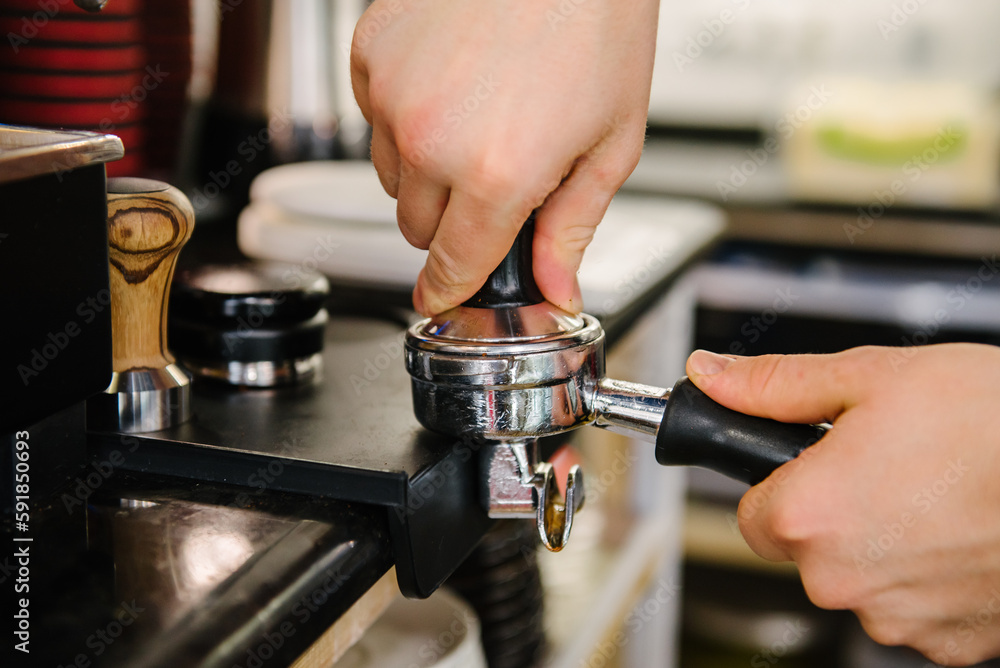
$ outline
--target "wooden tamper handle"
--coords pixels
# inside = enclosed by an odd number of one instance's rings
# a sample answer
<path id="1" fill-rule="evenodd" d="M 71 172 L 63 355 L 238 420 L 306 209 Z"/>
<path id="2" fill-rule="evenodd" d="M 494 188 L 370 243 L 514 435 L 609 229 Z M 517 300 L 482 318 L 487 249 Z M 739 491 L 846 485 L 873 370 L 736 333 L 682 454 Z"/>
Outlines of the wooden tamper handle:
<path id="1" fill-rule="evenodd" d="M 113 350 L 113 370 L 119 372 L 135 369 L 162 368 L 175 361 L 167 347 L 167 316 L 169 289 L 180 249 L 190 238 L 194 225 L 194 212 L 189 200 L 177 189 L 163 182 L 134 178 L 114 178 L 108 180 L 108 224 Z"/>
<path id="2" fill-rule="evenodd" d="M 160 430 L 187 419 L 190 414 L 190 377 L 177 365 L 167 346 L 167 316 L 169 291 L 179 251 L 190 237 L 194 226 L 194 212 L 189 200 L 178 189 L 159 181 L 135 178 L 108 179 L 108 230 L 112 328 L 113 379 L 103 396 L 95 397 L 88 405 L 88 423 L 91 428 L 135 432 Z"/>

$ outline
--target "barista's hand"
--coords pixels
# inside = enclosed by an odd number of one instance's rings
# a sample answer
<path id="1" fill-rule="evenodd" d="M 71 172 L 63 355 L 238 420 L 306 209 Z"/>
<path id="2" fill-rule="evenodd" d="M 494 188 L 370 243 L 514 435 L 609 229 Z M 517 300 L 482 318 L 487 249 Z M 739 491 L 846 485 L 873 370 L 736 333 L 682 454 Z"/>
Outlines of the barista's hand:
<path id="1" fill-rule="evenodd" d="M 554 0 L 474 3 L 467 0 L 375 0 L 357 24 L 352 49 L 352 80 L 358 104 L 373 127 L 372 158 L 386 192 L 398 199 L 397 216 L 402 233 L 413 245 L 431 251 L 414 293 L 415 308 L 428 315 L 457 305 L 475 293 L 509 249 L 518 230 L 533 209 L 539 207 L 534 244 L 534 274 L 545 297 L 572 312 L 582 309 L 576 273 L 585 249 L 611 198 L 637 163 L 644 138 L 654 48 L 658 3 L 653 0 L 589 0 L 580 4 Z"/>
<path id="2" fill-rule="evenodd" d="M 770 560 L 795 560 L 810 598 L 822 608 L 853 609 L 870 635 L 883 644 L 912 646 L 940 665 L 966 665 L 1000 654 L 1000 464 L 1000 348 L 966 343 L 919 348 L 858 348 L 834 355 L 767 356 L 729 359 L 700 351 L 688 358 L 687 372 L 696 385 L 717 401 L 738 411 L 789 422 L 833 422 L 833 428 L 821 441 L 745 494 L 739 508 L 740 529 L 753 551 Z"/>

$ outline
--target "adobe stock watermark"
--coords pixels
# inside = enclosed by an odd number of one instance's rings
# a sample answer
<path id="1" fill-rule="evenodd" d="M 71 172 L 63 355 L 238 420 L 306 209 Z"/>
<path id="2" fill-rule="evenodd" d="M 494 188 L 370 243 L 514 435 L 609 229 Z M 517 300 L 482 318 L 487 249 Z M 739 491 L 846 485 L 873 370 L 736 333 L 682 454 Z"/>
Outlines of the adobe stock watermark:
<path id="1" fill-rule="evenodd" d="M 994 625 L 1000 618 L 1000 590 L 993 586 L 988 593 L 990 597 L 975 613 L 966 617 L 957 625 L 949 638 L 939 651 L 926 653 L 933 663 L 924 664 L 921 668 L 943 668 L 954 665 L 953 661 L 961 652 L 960 641 L 967 646 L 978 634 Z"/>
<path id="2" fill-rule="evenodd" d="M 136 109 L 140 103 L 146 100 L 150 92 L 154 91 L 166 78 L 170 76 L 170 72 L 163 71 L 160 64 L 154 65 L 147 65 L 142 80 L 130 90 L 116 98 L 110 105 L 110 110 L 117 118 L 113 119 L 109 116 L 101 120 L 98 126 L 100 130 L 106 132 L 114 129 L 115 119 L 119 122 L 127 120 L 130 113 Z"/>
<path id="3" fill-rule="evenodd" d="M 131 113 L 148 97 L 149 93 L 156 89 L 171 73 L 162 71 L 158 63 L 156 66 L 146 65 L 144 76 L 138 84 L 112 101 L 109 105 L 109 115 L 102 118 L 97 127 L 101 132 L 113 133 L 116 128 L 116 123 L 128 121 Z M 77 165 L 65 163 L 60 160 L 53 160 L 50 164 L 56 176 L 57 181 L 61 183 L 65 174 L 77 167 Z"/>
<path id="4" fill-rule="evenodd" d="M 297 626 L 307 623 L 320 608 L 336 595 L 344 584 L 349 581 L 349 577 L 339 570 L 331 567 L 324 571 L 325 578 L 316 588 L 300 597 L 290 610 L 293 620 L 286 620 L 272 629 L 264 631 L 258 636 L 260 640 L 246 649 L 246 656 L 242 663 L 234 664 L 234 668 L 263 668 L 284 644 L 297 633 Z"/>
<path id="5" fill-rule="evenodd" d="M 122 601 L 119 606 L 113 620 L 102 628 L 96 630 L 86 639 L 85 643 L 90 652 L 77 654 L 72 662 L 66 665 L 59 664 L 58 668 L 80 668 L 92 665 L 92 657 L 100 657 L 124 633 L 126 628 L 132 625 L 145 610 L 134 599 L 130 602 Z"/>
<path id="6" fill-rule="evenodd" d="M 422 476 L 411 486 L 404 505 L 393 506 L 397 518 L 401 521 L 417 512 L 427 504 L 447 482 L 459 474 L 459 464 L 467 463 L 481 448 L 482 444 L 474 440 L 471 436 L 466 435 L 452 444 L 451 455 L 444 458 L 436 469 Z"/>
<path id="7" fill-rule="evenodd" d="M 261 466 L 247 477 L 246 486 L 255 488 L 253 492 L 240 491 L 230 503 L 226 504 L 228 508 L 245 509 L 257 498 L 265 492 L 284 473 L 285 467 L 280 459 L 275 458 L 268 461 L 265 466 Z"/>
<path id="8" fill-rule="evenodd" d="M 931 512 L 939 501 L 972 469 L 959 459 L 947 462 L 948 467 L 940 477 L 932 483 L 924 487 L 911 498 L 910 503 L 913 511 L 904 511 L 894 520 L 883 524 L 884 532 L 877 537 L 867 541 L 866 551 L 861 555 L 855 554 L 853 558 L 854 564 L 861 573 L 881 560 L 918 522 L 921 517 Z"/>
<path id="9" fill-rule="evenodd" d="M 735 355 L 745 355 L 747 351 L 744 341 L 752 345 L 778 321 L 780 315 L 788 311 L 799 299 L 800 295 L 794 293 L 790 287 L 775 289 L 775 296 L 770 307 L 764 309 L 759 316 L 753 316 L 741 326 L 740 332 L 744 339 L 731 341 L 728 352 Z"/>
<path id="10" fill-rule="evenodd" d="M 768 668 L 776 664 L 791 650 L 795 650 L 806 637 L 811 628 L 800 619 L 793 621 L 786 621 L 782 628 L 782 634 L 761 651 L 751 658 L 750 664 L 751 668 Z"/>
<path id="11" fill-rule="evenodd" d="M 295 290 L 315 280 L 315 272 L 323 273 L 320 269 L 321 264 L 329 261 L 342 245 L 331 233 L 324 236 L 317 236 L 314 241 L 312 251 L 281 274 L 281 279 L 290 289 Z"/>
<path id="12" fill-rule="evenodd" d="M 812 85 L 803 102 L 794 109 L 785 113 L 775 124 L 773 135 L 766 138 L 761 147 L 746 150 L 747 159 L 731 165 L 729 178 L 725 181 L 716 181 L 716 188 L 722 200 L 726 203 L 730 196 L 740 190 L 770 159 L 774 155 L 780 151 L 782 144 L 778 137 L 788 140 L 802 127 L 812 119 L 813 115 L 827 103 L 836 93 L 828 89 L 826 84 Z"/>
<path id="13" fill-rule="evenodd" d="M 29 351 L 27 359 L 18 364 L 16 369 L 25 387 L 34 379 L 47 369 L 50 363 L 72 344 L 74 339 L 84 331 L 81 325 L 89 325 L 102 313 L 111 306 L 111 292 L 107 289 L 102 289 L 93 296 L 87 298 L 79 303 L 75 310 L 79 320 L 71 319 L 60 328 L 47 332 L 46 337 Z"/>
<path id="14" fill-rule="evenodd" d="M 552 31 L 556 30 L 572 16 L 587 0 L 559 0 L 556 10 L 550 9 L 546 11 L 546 18 Z"/>
<path id="15" fill-rule="evenodd" d="M 352 373 L 349 378 L 356 395 L 360 396 L 371 384 L 378 380 L 386 370 L 403 357 L 405 332 L 401 332 L 390 340 L 379 344 L 380 352 L 365 359 L 360 374 Z"/>
<path id="16" fill-rule="evenodd" d="M 615 296 L 607 298 L 602 304 L 603 308 L 606 313 L 614 312 L 620 304 L 627 303 L 638 295 L 646 285 L 658 277 L 657 270 L 664 266 L 672 256 L 672 252 L 665 250 L 661 245 L 649 249 L 646 257 L 641 260 L 638 266 L 614 284 L 613 289 Z"/>
<path id="17" fill-rule="evenodd" d="M 728 26 L 735 22 L 739 14 L 749 8 L 752 0 L 731 0 L 736 7 L 735 10 L 727 8 L 720 11 L 718 15 L 702 22 L 703 28 L 693 35 L 688 37 L 683 51 L 673 50 L 672 58 L 677 71 L 681 73 L 696 60 L 702 56 L 726 30 Z"/>
<path id="18" fill-rule="evenodd" d="M 877 20 L 876 25 L 883 39 L 888 40 L 892 34 L 899 31 L 927 2 L 927 0 L 905 0 L 900 3 L 894 3 L 887 18 L 881 18 Z"/>
<path id="19" fill-rule="evenodd" d="M 233 178 L 242 173 L 243 169 L 264 153 L 276 134 L 283 132 L 294 119 L 291 113 L 287 109 L 279 112 L 271 118 L 268 126 L 256 133 L 249 135 L 237 145 L 236 150 L 241 159 L 231 159 L 218 171 L 209 171 L 209 182 L 189 193 L 189 198 L 196 213 L 204 211 L 212 200 L 219 196 L 232 182 Z"/>
<path id="20" fill-rule="evenodd" d="M 74 478 L 75 484 L 72 489 L 72 494 L 64 492 L 60 498 L 67 512 L 72 513 L 75 507 L 83 507 L 91 496 L 120 468 L 126 463 L 126 456 L 137 451 L 139 444 L 138 439 L 130 436 L 123 436 L 120 441 L 124 449 L 116 449 L 110 452 L 105 460 L 97 461 L 91 461 L 88 467 Z"/>
<path id="21" fill-rule="evenodd" d="M 635 605 L 626 616 L 621 626 L 629 631 L 618 630 L 608 639 L 597 644 L 588 660 L 580 664 L 582 668 L 603 668 L 617 664 L 613 661 L 617 655 L 646 624 L 657 620 L 661 612 L 667 609 L 678 596 L 682 589 L 680 582 L 672 576 L 668 581 L 662 578 L 657 581 L 657 588 L 643 601 Z"/>
<path id="22" fill-rule="evenodd" d="M 261 304 L 253 304 L 247 311 L 245 316 L 241 315 L 236 318 L 236 331 L 232 334 L 224 334 L 223 339 L 227 352 L 232 353 L 241 348 L 247 340 L 251 338 L 254 332 L 266 325 L 269 317 L 273 315 L 276 306 L 285 301 L 284 295 L 275 291 L 269 301 Z"/>
<path id="23" fill-rule="evenodd" d="M 241 348 L 246 341 L 251 338 L 255 332 L 267 325 L 276 308 L 286 301 L 285 288 L 276 288 L 248 308 L 245 315 L 241 315 L 236 318 L 236 327 L 234 331 L 223 336 L 223 340 L 226 350 L 231 353 Z M 312 250 L 307 256 L 285 269 L 281 275 L 281 280 L 289 290 L 295 290 L 316 280 L 315 274 L 319 269 L 321 264 L 329 261 L 341 244 L 332 233 L 316 237 Z"/>
<path id="24" fill-rule="evenodd" d="M 470 628 L 477 624 L 475 618 L 468 615 L 459 610 L 455 610 L 452 614 L 452 619 L 447 628 L 439 633 L 436 637 L 424 641 L 417 651 L 417 657 L 424 660 L 418 663 L 414 662 L 409 664 L 408 668 L 420 668 L 424 666 L 437 665 L 439 660 L 443 658 L 452 648 L 466 637 Z"/>
<path id="25" fill-rule="evenodd" d="M 494 78 L 493 72 L 487 75 L 479 75 L 471 93 L 462 100 L 445 111 L 442 119 L 443 125 L 439 125 L 429 132 L 424 138 L 417 141 L 412 159 L 415 165 L 420 165 L 434 154 L 439 146 L 447 141 L 449 136 L 446 128 L 453 130 L 457 129 L 491 97 L 502 84 Z"/>
<path id="26" fill-rule="evenodd" d="M 405 8 L 401 0 L 390 0 L 368 9 L 364 14 L 362 20 L 357 24 L 353 38 L 354 45 L 361 49 L 366 48 L 379 33 L 392 22 L 393 18 L 403 12 Z M 340 49 L 349 60 L 352 45 L 342 44 Z"/>
<path id="27" fill-rule="evenodd" d="M 766 479 L 753 488 L 758 490 L 746 503 L 741 503 L 737 513 L 728 513 L 726 518 L 731 530 L 739 535 L 739 519 L 751 520 L 774 496 L 788 481 L 791 476 L 815 456 L 815 450 L 810 448 L 816 441 L 806 444 L 806 448 L 794 459 L 778 468 Z"/>
<path id="28" fill-rule="evenodd" d="M 585 497 L 589 504 L 597 503 L 598 499 L 620 479 L 630 471 L 636 462 L 640 461 L 640 457 L 630 447 L 617 450 L 611 463 L 601 471 L 599 475 L 588 475 L 584 477 Z"/>
<path id="29" fill-rule="evenodd" d="M 931 318 L 924 321 L 908 336 L 901 337 L 901 347 L 894 348 L 888 357 L 892 371 L 897 371 L 917 355 L 921 346 L 927 345 L 943 326 L 948 323 L 953 315 L 966 307 L 1000 271 L 1000 264 L 995 253 L 991 257 L 981 257 L 981 264 L 976 272 L 963 282 L 956 284 L 945 296 L 945 302 L 949 307 L 937 309 Z"/>
<path id="30" fill-rule="evenodd" d="M 937 132 L 930 146 L 919 153 L 912 155 L 901 167 L 902 176 L 892 181 L 887 189 L 874 191 L 869 206 L 857 208 L 858 216 L 855 223 L 844 223 L 843 228 L 849 242 L 853 245 L 856 239 L 872 228 L 876 221 L 884 216 L 888 210 L 918 182 L 926 171 L 943 158 L 958 145 L 964 145 L 965 134 L 949 125 Z"/>
<path id="31" fill-rule="evenodd" d="M 249 473 L 242 487 L 247 488 L 253 488 L 253 491 L 245 491 L 241 489 L 230 503 L 225 505 L 230 508 L 240 509 L 247 508 L 258 497 L 264 493 L 267 489 L 272 488 L 277 481 L 284 473 L 286 468 L 281 456 L 296 449 L 301 445 L 295 438 L 289 441 L 282 441 L 272 453 L 274 456 L 268 460 L 266 464 L 259 465 L 256 470 Z"/>
<path id="32" fill-rule="evenodd" d="M 38 35 L 39 31 L 53 19 L 65 5 L 71 4 L 73 0 L 40 0 L 37 4 L 38 10 L 29 16 L 22 17 L 20 30 L 16 33 L 11 31 L 6 34 L 9 45 L 15 54 L 19 53 L 21 47 L 25 46 Z"/>
<path id="33" fill-rule="evenodd" d="M 975 614 L 967 616 L 956 628 L 956 633 L 963 642 L 968 643 L 980 632 L 988 627 L 1000 618 L 1000 591 L 995 587 L 990 590 L 991 598 Z"/>

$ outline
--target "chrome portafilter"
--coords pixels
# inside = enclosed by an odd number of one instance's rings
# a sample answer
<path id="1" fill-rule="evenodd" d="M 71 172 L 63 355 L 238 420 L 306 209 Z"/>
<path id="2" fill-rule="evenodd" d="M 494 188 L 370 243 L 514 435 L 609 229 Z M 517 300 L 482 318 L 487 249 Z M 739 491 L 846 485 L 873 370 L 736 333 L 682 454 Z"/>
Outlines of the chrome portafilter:
<path id="1" fill-rule="evenodd" d="M 459 307 L 412 325 L 406 333 L 406 367 L 411 376 L 415 416 L 427 429 L 448 435 L 470 437 L 486 444 L 480 462 L 480 498 L 491 517 L 534 517 L 544 546 L 556 552 L 568 541 L 573 515 L 583 504 L 582 472 L 576 466 L 570 471 L 565 500 L 560 497 L 550 464 L 538 461 L 537 437 L 565 432 L 589 424 L 656 441 L 655 457 L 661 465 L 698 465 L 755 485 L 776 469 L 824 435 L 824 427 L 782 423 L 731 411 L 708 398 L 686 378 L 667 389 L 605 378 L 605 337 L 601 325 L 592 315 L 573 315 L 544 300 L 533 279 L 531 249 L 534 227 L 533 218 L 528 219 L 507 256 L 473 298 Z"/>

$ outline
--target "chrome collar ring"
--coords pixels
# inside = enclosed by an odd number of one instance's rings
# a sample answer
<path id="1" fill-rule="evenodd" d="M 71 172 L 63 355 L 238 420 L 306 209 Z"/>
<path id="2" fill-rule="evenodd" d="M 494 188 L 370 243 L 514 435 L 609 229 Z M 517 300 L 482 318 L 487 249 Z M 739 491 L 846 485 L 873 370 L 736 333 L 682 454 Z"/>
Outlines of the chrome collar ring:
<path id="1" fill-rule="evenodd" d="M 520 440 L 568 431 L 595 420 L 595 398 L 599 382 L 604 378 L 604 333 L 596 318 L 583 314 L 583 327 L 571 332 L 521 341 L 460 341 L 434 337 L 426 332 L 427 320 L 412 326 L 406 336 L 406 367 L 412 379 L 414 409 L 418 420 L 430 430 L 451 435 L 467 434 L 478 439 L 503 441 Z"/>

